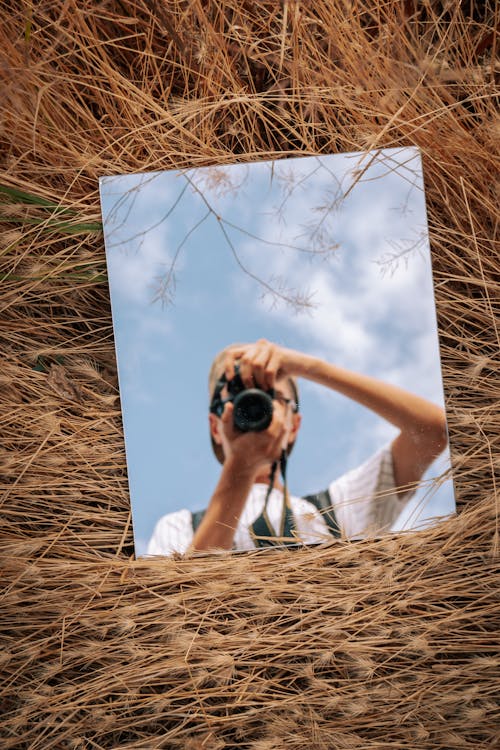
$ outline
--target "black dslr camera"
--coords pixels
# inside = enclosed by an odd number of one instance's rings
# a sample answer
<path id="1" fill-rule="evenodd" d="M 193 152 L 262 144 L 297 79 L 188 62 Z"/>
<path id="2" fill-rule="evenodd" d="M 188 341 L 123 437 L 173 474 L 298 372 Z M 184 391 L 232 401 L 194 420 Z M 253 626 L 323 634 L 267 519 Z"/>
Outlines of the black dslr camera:
<path id="1" fill-rule="evenodd" d="M 225 403 L 232 402 L 234 406 L 233 419 L 234 426 L 243 433 L 253 431 L 258 432 L 267 429 L 272 420 L 273 408 L 274 388 L 267 391 L 257 388 L 246 388 L 239 374 L 239 367 L 235 364 L 235 376 L 228 382 L 224 374 L 217 382 L 210 406 L 210 412 L 220 417 L 223 412 Z M 220 396 L 225 385 L 229 394 L 225 400 Z"/>

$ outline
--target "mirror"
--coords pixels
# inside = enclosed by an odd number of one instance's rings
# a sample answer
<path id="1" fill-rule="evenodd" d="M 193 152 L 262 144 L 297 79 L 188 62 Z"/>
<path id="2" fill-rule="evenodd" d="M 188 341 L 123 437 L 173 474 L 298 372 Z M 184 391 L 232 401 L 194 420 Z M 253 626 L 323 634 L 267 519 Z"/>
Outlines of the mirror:
<path id="1" fill-rule="evenodd" d="M 445 418 L 421 159 L 415 148 L 295 158 L 155 173 L 103 177 L 100 187 L 135 540 L 136 555 L 307 544 L 422 528 L 455 511 Z M 247 420 L 269 407 L 271 424 L 263 429 L 248 429 L 235 419 L 240 409 Z M 219 360 L 208 385 L 209 370 L 216 355 L 231 344 L 239 344 Z M 249 388 L 256 389 L 257 402 L 248 402 Z M 236 401 L 243 394 L 247 406 Z"/>

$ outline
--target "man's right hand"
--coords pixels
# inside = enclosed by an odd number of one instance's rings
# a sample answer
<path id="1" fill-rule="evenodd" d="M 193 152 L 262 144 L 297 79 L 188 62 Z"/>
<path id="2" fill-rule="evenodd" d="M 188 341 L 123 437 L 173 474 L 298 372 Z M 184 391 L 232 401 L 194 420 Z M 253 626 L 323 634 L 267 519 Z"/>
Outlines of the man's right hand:
<path id="1" fill-rule="evenodd" d="M 253 471 L 256 475 L 265 467 L 280 459 L 282 451 L 286 448 L 286 416 L 284 410 L 279 407 L 273 409 L 272 421 L 266 430 L 260 431 L 242 432 L 234 427 L 233 417 L 234 407 L 231 402 L 226 402 L 221 419 L 222 429 L 227 440 L 225 459 L 236 469 L 247 471 Z"/>
<path id="2" fill-rule="evenodd" d="M 287 440 L 286 410 L 282 404 L 276 402 L 271 423 L 267 429 L 259 432 L 242 432 L 235 428 L 233 420 L 234 405 L 226 401 L 222 415 L 218 420 L 224 447 L 224 462 L 219 480 L 204 517 L 193 538 L 191 549 L 195 550 L 224 549 L 232 549 L 235 531 L 244 508 L 248 496 L 255 482 L 268 481 L 270 469 L 273 462 L 279 460 Z"/>

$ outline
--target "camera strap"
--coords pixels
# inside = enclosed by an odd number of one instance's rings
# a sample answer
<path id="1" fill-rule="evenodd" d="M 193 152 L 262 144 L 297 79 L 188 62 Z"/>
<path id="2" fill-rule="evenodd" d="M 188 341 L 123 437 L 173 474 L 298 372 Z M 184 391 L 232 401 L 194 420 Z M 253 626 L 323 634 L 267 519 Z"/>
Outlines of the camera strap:
<path id="1" fill-rule="evenodd" d="M 286 470 L 287 464 L 287 452 L 283 450 L 279 461 L 275 461 L 272 465 L 269 477 L 269 483 L 265 498 L 263 510 L 261 514 L 248 529 L 256 547 L 282 546 L 297 543 L 295 522 L 291 507 L 287 484 Z M 283 506 L 281 522 L 279 530 L 275 531 L 270 521 L 267 511 L 268 504 L 274 484 L 278 463 L 279 465 L 283 483 Z"/>

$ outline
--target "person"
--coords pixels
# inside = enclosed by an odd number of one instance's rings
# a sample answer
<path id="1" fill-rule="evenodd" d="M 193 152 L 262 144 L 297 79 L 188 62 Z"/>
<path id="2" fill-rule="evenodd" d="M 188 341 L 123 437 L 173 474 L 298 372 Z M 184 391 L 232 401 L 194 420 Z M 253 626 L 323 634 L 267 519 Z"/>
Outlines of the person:
<path id="1" fill-rule="evenodd" d="M 369 376 L 351 371 L 309 355 L 261 339 L 254 343 L 230 345 L 216 356 L 210 372 L 209 385 L 212 408 L 208 416 L 213 450 L 222 466 L 220 477 L 206 509 L 196 514 L 183 510 L 165 515 L 157 523 L 147 551 L 148 555 L 165 555 L 195 551 L 252 549 L 273 544 L 315 544 L 336 536 L 354 539 L 388 531 L 414 492 L 425 471 L 447 445 L 446 415 L 441 407 L 407 391 Z M 289 494 L 286 484 L 286 462 L 294 446 L 301 424 L 297 378 L 308 379 L 359 403 L 400 429 L 397 437 L 370 457 L 360 466 L 333 480 L 326 491 L 302 499 Z M 238 374 L 242 389 L 257 388 L 272 395 L 272 415 L 268 427 L 256 431 L 243 431 L 236 426 L 230 385 Z M 219 409 L 213 409 L 214 399 L 219 402 Z M 276 470 L 279 465 L 282 469 L 281 480 Z"/>

